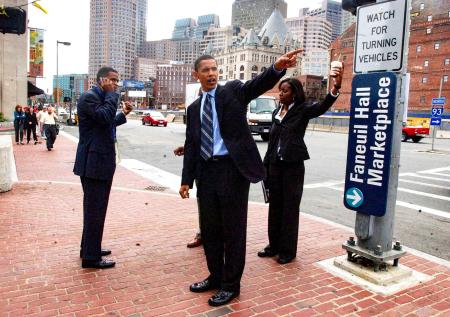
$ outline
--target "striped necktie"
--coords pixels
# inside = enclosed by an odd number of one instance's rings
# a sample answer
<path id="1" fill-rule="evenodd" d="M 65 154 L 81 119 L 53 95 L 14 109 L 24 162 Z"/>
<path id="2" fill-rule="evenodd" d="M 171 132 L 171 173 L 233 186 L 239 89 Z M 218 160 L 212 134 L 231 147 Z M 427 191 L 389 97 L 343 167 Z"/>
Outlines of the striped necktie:
<path id="1" fill-rule="evenodd" d="M 214 147 L 213 134 L 212 105 L 210 100 L 211 96 L 208 94 L 206 94 L 206 98 L 203 106 L 201 128 L 201 139 L 200 152 L 201 156 L 204 160 L 208 160 L 213 154 L 213 145 Z"/>

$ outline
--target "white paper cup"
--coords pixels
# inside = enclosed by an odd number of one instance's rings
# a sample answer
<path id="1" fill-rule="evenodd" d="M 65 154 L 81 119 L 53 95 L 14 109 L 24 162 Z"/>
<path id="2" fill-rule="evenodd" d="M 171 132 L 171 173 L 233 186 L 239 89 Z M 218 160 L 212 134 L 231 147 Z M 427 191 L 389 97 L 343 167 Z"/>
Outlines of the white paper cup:
<path id="1" fill-rule="evenodd" d="M 333 61 L 331 62 L 330 77 L 335 77 L 337 76 L 337 72 L 341 69 L 342 69 L 342 62 L 338 61 Z"/>

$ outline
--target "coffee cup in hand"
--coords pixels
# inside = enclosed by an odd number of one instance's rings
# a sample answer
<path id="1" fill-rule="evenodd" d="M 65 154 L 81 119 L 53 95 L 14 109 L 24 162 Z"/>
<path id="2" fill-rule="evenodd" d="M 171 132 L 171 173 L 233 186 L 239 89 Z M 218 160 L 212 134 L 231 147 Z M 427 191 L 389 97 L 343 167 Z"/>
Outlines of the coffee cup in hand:
<path id="1" fill-rule="evenodd" d="M 330 77 L 335 77 L 337 76 L 337 72 L 341 70 L 343 65 L 342 66 L 342 62 L 338 61 L 333 61 L 331 62 Z"/>

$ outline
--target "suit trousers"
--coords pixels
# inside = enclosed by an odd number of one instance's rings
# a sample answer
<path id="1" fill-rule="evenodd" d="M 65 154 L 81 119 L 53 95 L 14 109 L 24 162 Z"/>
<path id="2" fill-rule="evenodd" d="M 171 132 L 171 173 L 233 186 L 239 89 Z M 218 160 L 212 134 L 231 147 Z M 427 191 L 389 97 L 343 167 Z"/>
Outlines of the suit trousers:
<path id="1" fill-rule="evenodd" d="M 83 230 L 81 242 L 82 258 L 86 260 L 101 260 L 101 247 L 105 218 L 112 184 L 112 180 L 100 180 L 82 176 L 80 177 L 84 195 L 83 198 Z"/>
<path id="2" fill-rule="evenodd" d="M 219 284 L 221 289 L 229 291 L 239 291 L 241 279 L 245 264 L 248 197 L 250 182 L 241 175 L 230 157 L 216 161 L 204 161 L 198 181 L 198 194 L 201 222 L 201 232 L 210 278 L 213 282 Z"/>
<path id="3" fill-rule="evenodd" d="M 46 137 L 46 145 L 48 149 L 52 149 L 57 136 L 56 129 L 56 125 L 54 124 L 45 124 L 44 127 L 44 129 Z"/>
<path id="4" fill-rule="evenodd" d="M 299 219 L 299 210 L 303 189 L 305 168 L 304 167 L 304 161 L 288 163 L 278 159 L 276 163 L 270 164 L 268 173 L 269 189 L 269 209 L 268 226 L 269 244 L 271 249 L 278 253 L 280 258 L 295 258 L 297 250 Z"/>

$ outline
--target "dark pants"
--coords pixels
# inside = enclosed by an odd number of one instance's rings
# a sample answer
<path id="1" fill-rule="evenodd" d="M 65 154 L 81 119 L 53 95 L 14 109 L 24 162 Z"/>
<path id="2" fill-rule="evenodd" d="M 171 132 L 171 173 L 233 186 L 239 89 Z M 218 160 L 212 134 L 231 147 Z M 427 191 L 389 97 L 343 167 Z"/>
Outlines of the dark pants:
<path id="1" fill-rule="evenodd" d="M 36 129 L 36 125 L 34 124 L 30 125 L 27 125 L 26 130 L 27 142 L 29 142 L 31 138 L 31 132 L 33 135 L 33 140 L 36 141 L 37 141 Z"/>
<path id="2" fill-rule="evenodd" d="M 239 291 L 241 279 L 245 264 L 248 197 L 250 183 L 240 173 L 230 158 L 221 160 L 205 162 L 198 182 L 198 191 L 201 225 L 202 240 L 211 279 L 220 285 L 221 289 L 232 291 Z"/>
<path id="3" fill-rule="evenodd" d="M 279 254 L 280 258 L 295 258 L 297 249 L 299 220 L 299 208 L 303 190 L 304 176 L 305 169 L 304 162 L 287 163 L 279 160 L 278 162 L 269 166 L 269 188 L 270 196 L 268 226 L 268 231 L 270 248 Z"/>
<path id="4" fill-rule="evenodd" d="M 112 180 L 100 180 L 80 176 L 84 195 L 83 198 L 83 230 L 81 242 L 82 258 L 86 260 L 101 260 L 101 247 L 104 225 L 108 203 L 112 184 Z"/>
<path id="5" fill-rule="evenodd" d="M 50 124 L 45 124 L 44 126 L 44 130 L 46 137 L 46 144 L 48 149 L 54 148 L 53 147 L 53 145 L 56 139 L 56 125 Z"/>
<path id="6" fill-rule="evenodd" d="M 23 136 L 24 124 L 22 123 L 17 122 L 19 121 L 14 121 L 15 135 L 15 139 L 16 143 L 24 141 L 23 140 Z"/>

